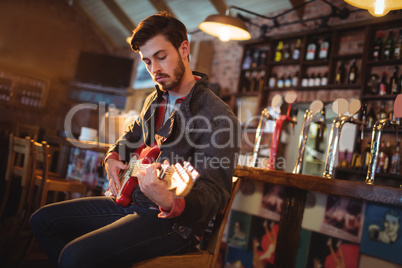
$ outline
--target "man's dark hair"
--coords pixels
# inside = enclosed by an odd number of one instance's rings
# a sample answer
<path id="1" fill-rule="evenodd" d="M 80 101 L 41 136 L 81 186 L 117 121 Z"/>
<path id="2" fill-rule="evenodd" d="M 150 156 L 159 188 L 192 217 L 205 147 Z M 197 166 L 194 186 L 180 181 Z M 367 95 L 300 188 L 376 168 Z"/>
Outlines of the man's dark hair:
<path id="1" fill-rule="evenodd" d="M 140 23 L 136 29 L 134 29 L 131 39 L 131 46 L 134 52 L 138 52 L 140 49 L 140 47 L 152 38 L 160 34 L 164 35 L 167 40 L 177 49 L 179 48 L 183 41 L 188 40 L 187 35 L 187 30 L 184 24 L 165 11 L 162 11 L 148 17 L 142 21 Z"/>

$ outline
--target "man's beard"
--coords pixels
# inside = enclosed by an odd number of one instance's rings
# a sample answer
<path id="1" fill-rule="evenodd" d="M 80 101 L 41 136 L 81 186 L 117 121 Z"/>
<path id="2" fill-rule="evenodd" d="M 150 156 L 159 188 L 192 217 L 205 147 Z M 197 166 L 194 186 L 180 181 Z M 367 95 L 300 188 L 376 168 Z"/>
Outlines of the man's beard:
<path id="1" fill-rule="evenodd" d="M 163 82 L 159 84 L 162 86 L 162 91 L 169 91 L 177 87 L 184 75 L 185 71 L 185 67 L 183 61 L 179 56 L 178 59 L 176 67 L 174 71 L 174 76 L 171 82 L 169 83 Z M 169 77 L 167 74 L 161 74 L 162 76 Z"/>

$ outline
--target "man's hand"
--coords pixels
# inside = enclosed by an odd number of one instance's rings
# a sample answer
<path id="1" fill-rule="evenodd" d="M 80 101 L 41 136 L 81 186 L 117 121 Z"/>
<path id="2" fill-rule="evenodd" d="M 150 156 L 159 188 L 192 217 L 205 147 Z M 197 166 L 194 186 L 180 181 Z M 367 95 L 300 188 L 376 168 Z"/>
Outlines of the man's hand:
<path id="1" fill-rule="evenodd" d="M 110 158 L 105 162 L 105 168 L 109 181 L 109 191 L 111 191 L 114 196 L 117 196 L 118 190 L 121 189 L 121 186 L 118 175 L 120 171 L 120 170 L 124 170 L 128 167 L 120 161 Z"/>
<path id="2" fill-rule="evenodd" d="M 157 204 L 163 209 L 167 211 L 171 210 L 173 203 L 174 195 L 171 191 L 167 189 L 167 182 L 164 180 L 160 180 L 159 177 L 161 165 L 160 163 L 154 163 L 147 167 L 145 171 L 140 171 L 137 175 L 138 180 L 141 191 L 151 200 Z"/>

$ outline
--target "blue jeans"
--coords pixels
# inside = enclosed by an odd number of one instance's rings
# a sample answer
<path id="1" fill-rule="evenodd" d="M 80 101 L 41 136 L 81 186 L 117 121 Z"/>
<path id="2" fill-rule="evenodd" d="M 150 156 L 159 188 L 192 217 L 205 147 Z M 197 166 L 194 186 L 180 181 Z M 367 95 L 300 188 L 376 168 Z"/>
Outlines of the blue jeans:
<path id="1" fill-rule="evenodd" d="M 115 203 L 114 199 L 109 197 L 87 197 L 48 205 L 41 208 L 33 214 L 30 220 L 30 225 L 37 242 L 46 253 L 49 259 L 57 267 L 123 267 L 139 261 L 159 256 L 185 253 L 194 247 L 198 242 L 195 236 L 191 234 L 189 229 L 176 225 L 174 219 L 165 219 L 157 217 L 159 210 L 142 207 L 138 205 L 131 205 L 125 208 L 121 207 Z"/>

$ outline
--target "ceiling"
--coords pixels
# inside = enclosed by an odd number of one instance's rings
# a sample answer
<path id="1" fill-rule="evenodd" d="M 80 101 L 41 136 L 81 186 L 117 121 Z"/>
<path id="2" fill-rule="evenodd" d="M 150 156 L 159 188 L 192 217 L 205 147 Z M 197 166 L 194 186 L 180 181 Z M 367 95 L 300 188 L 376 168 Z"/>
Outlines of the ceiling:
<path id="1" fill-rule="evenodd" d="M 207 16 L 214 14 L 225 14 L 227 7 L 236 6 L 264 15 L 280 10 L 287 9 L 300 4 L 305 0 L 95 0 L 66 0 L 68 4 L 75 7 L 81 12 L 88 17 L 93 24 L 109 42 L 115 48 L 127 47 L 126 38 L 130 36 L 133 29 L 145 18 L 159 11 L 164 10 L 168 11 L 184 23 L 190 33 L 198 30 L 198 24 L 202 22 Z M 252 19 L 253 15 L 232 8 L 231 11 L 234 16 L 238 11 L 243 15 Z"/>

